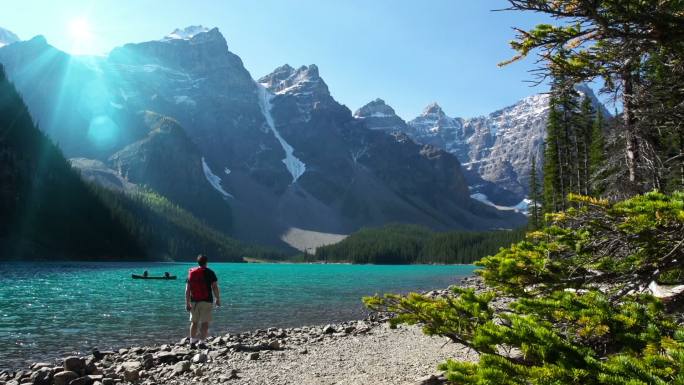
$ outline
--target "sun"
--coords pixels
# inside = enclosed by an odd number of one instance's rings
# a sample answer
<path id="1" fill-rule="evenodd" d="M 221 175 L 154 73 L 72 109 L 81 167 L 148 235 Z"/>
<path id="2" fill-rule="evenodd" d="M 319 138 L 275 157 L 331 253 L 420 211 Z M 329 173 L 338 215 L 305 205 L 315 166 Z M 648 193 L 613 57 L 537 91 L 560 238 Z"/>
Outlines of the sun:
<path id="1" fill-rule="evenodd" d="M 95 35 L 91 26 L 89 19 L 84 17 L 77 17 L 70 20 L 67 25 L 68 38 L 70 43 L 69 53 L 76 55 L 87 55 L 95 53 Z"/>
<path id="2" fill-rule="evenodd" d="M 68 27 L 71 38 L 76 42 L 85 42 L 89 41 L 92 37 L 92 31 L 91 26 L 88 20 L 84 18 L 75 18 L 70 21 Z"/>

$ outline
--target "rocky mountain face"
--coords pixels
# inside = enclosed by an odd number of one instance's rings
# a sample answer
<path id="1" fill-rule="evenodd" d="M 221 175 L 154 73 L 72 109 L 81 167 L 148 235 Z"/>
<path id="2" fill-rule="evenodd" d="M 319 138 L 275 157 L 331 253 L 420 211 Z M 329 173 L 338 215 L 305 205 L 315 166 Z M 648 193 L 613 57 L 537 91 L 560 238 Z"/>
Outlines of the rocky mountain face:
<path id="1" fill-rule="evenodd" d="M 437 148 L 452 154 L 462 162 L 468 162 L 468 147 L 463 135 L 464 120 L 457 118 L 451 118 L 446 115 L 439 105 L 433 103 L 425 108 L 421 116 L 408 123 L 395 114 L 394 110 L 388 106 L 380 99 L 376 99 L 355 112 L 354 117 L 363 122 L 371 129 L 393 134 L 402 133 L 408 136 L 411 140 Z M 463 167 L 462 171 L 472 197 L 478 199 L 483 195 L 490 198 L 499 205 L 506 206 L 514 206 L 524 198 L 494 182 L 486 180 L 477 172 L 470 168 Z M 485 202 L 491 205 L 490 201 Z"/>
<path id="2" fill-rule="evenodd" d="M 128 145 L 108 158 L 108 165 L 127 182 L 144 185 L 163 195 L 172 201 L 176 202 L 196 216 L 203 219 L 216 228 L 225 231 L 231 231 L 232 214 L 226 200 L 232 196 L 223 190 L 220 184 L 221 179 L 213 173 L 198 149 L 174 119 L 151 112 L 140 113 L 142 124 L 149 130 L 146 137 Z"/>
<path id="3" fill-rule="evenodd" d="M 403 132 L 418 143 L 429 144 L 444 150 L 458 157 L 463 166 L 473 197 L 503 206 L 513 206 L 522 201 L 528 194 L 531 158 L 536 157 L 540 166 L 543 155 L 543 144 L 545 137 L 545 128 L 549 111 L 549 94 L 537 94 L 523 99 L 513 105 L 494 112 L 486 116 L 465 119 L 448 117 L 437 103 L 429 104 L 420 116 L 406 123 L 397 121 L 396 115 L 379 119 L 371 117 L 373 111 L 380 109 L 387 111 L 392 109 L 383 104 L 379 105 L 378 100 L 371 102 L 356 112 L 355 116 L 367 122 L 375 129 Z M 588 86 L 578 87 L 578 91 L 592 100 L 595 107 L 600 108 L 604 114 L 608 113 Z"/>
<path id="4" fill-rule="evenodd" d="M 2 28 L 0 28 L 0 47 L 14 43 L 20 41 L 19 37 L 17 35 L 10 31 Z"/>
<path id="5" fill-rule="evenodd" d="M 354 116 L 346 107 L 335 101 L 315 65 L 296 68 L 284 65 L 255 82 L 238 56 L 232 53 L 220 31 L 197 26 L 175 31 L 160 40 L 122 46 L 103 58 L 73 57 L 50 46 L 42 36 L 0 48 L 0 61 L 24 96 L 34 117 L 68 157 L 98 160 L 127 182 L 150 187 L 203 218 L 225 229 L 216 216 L 231 216 L 232 234 L 248 241 L 277 243 L 281 235 L 292 229 L 343 234 L 365 226 L 396 222 L 418 223 L 434 228 L 484 229 L 516 226 L 525 220 L 520 214 L 501 212 L 471 199 L 466 178 L 457 157 L 435 146 L 415 143 L 410 132 L 400 133 L 410 128 L 381 101 Z M 389 125 L 403 125 L 400 130 L 378 129 L 377 122 Z"/>

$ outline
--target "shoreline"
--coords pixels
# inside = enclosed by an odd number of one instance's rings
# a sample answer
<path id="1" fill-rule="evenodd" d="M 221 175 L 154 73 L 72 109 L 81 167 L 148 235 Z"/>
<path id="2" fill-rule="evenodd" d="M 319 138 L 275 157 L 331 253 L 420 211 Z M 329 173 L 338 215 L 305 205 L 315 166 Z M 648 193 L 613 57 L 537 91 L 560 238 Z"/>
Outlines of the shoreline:
<path id="1" fill-rule="evenodd" d="M 389 315 L 372 313 L 363 320 L 352 320 L 324 325 L 260 329 L 239 333 L 230 333 L 209 337 L 207 349 L 191 349 L 185 337 L 180 341 L 122 348 L 115 351 L 94 350 L 90 353 L 55 359 L 51 361 L 31 363 L 22 368 L 0 370 L 0 385 L 18 385 L 29 383 L 40 385 L 113 385 L 119 383 L 155 384 L 162 383 L 224 383 L 237 384 L 274 383 L 268 381 L 260 382 L 260 378 L 270 373 L 285 378 L 291 375 L 294 382 L 298 371 L 310 366 L 326 369 L 301 384 L 329 383 L 321 379 L 330 377 L 331 383 L 362 384 L 361 376 L 378 384 L 416 383 L 416 379 L 437 373 L 437 364 L 446 357 L 468 360 L 474 359 L 472 354 L 443 338 L 424 336 L 418 326 L 402 326 L 396 329 L 388 329 Z M 341 372 L 329 366 L 331 361 L 346 354 L 354 366 Z M 414 371 L 403 369 L 403 361 L 412 359 L 414 354 L 424 358 Z M 465 277 L 451 286 L 479 287 L 478 278 Z M 438 289 L 421 292 L 429 296 L 442 296 L 450 289 Z M 387 377 L 384 366 L 397 367 L 394 377 Z M 373 373 L 392 379 L 385 382 L 366 377 Z M 349 377 L 351 383 L 339 377 Z M 377 356 L 386 356 L 385 362 Z M 414 343 L 418 348 L 413 351 Z"/>

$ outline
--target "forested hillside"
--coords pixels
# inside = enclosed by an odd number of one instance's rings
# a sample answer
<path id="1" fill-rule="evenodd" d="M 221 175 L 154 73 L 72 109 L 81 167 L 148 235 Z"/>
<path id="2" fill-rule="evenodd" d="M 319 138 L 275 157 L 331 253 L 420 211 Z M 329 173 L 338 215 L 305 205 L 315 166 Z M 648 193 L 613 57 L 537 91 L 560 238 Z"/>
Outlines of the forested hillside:
<path id="1" fill-rule="evenodd" d="M 213 262 L 242 262 L 243 257 L 282 259 L 287 255 L 283 250 L 259 246 L 251 246 L 234 239 L 215 229 L 195 217 L 190 213 L 157 193 L 149 190 L 123 193 L 109 190 L 101 187 L 91 186 L 116 218 L 120 219 L 124 226 L 139 242 L 149 257 L 158 260 L 194 260 L 197 254 L 201 252 L 212 257 Z"/>
<path id="2" fill-rule="evenodd" d="M 396 224 L 378 228 L 364 228 L 339 243 L 318 248 L 315 253 L 315 260 L 334 262 L 341 262 L 387 264 L 438 263 L 471 263 L 498 250 L 522 239 L 524 234 L 523 230 L 481 232 L 464 232 L 460 231 L 442 232 L 434 232 L 424 227 L 413 225 Z"/>
<path id="3" fill-rule="evenodd" d="M 244 256 L 283 258 L 282 251 L 246 245 L 217 231 L 157 193 L 147 190 L 123 193 L 109 190 L 85 183 L 63 156 L 60 150 L 34 124 L 24 103 L 0 65 L 0 219 L 0 259 L 101 259 L 134 260 L 143 259 L 190 260 L 199 253 L 206 253 L 217 261 L 241 261 Z"/>
<path id="4" fill-rule="evenodd" d="M 50 258 L 57 257 L 92 258 L 119 258 L 136 259 L 145 257 L 145 252 L 138 241 L 83 182 L 62 155 L 59 149 L 37 128 L 20 96 L 5 75 L 4 69 L 0 65 L 0 219 L 0 254 L 3 258 L 22 257 Z"/>

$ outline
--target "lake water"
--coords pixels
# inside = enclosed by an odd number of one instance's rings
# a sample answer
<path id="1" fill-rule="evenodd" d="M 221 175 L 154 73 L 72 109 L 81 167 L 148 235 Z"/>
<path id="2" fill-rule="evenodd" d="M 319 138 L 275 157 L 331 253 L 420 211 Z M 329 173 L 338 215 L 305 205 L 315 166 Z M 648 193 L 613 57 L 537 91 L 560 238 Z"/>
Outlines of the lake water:
<path id="1" fill-rule="evenodd" d="M 141 344 L 175 342 L 187 333 L 188 315 L 184 308 L 185 277 L 192 264 L 170 263 L 36 263 L 0 264 L 0 367 L 21 367 L 32 361 L 55 358 L 74 352 L 86 352 L 95 347 L 104 349 Z M 210 334 L 245 331 L 259 328 L 299 326 L 363 318 L 367 313 L 360 302 L 361 296 L 387 292 L 404 292 L 445 287 L 472 273 L 473 266 L 443 266 L 413 265 L 409 266 L 209 263 L 218 276 L 223 306 L 215 311 Z M 162 275 L 166 270 L 180 279 L 173 281 L 133 280 L 129 275 L 147 270 L 152 275 Z"/>

